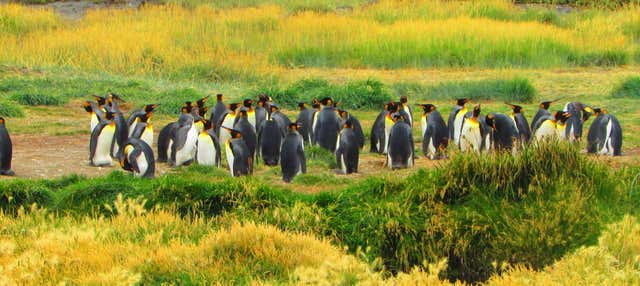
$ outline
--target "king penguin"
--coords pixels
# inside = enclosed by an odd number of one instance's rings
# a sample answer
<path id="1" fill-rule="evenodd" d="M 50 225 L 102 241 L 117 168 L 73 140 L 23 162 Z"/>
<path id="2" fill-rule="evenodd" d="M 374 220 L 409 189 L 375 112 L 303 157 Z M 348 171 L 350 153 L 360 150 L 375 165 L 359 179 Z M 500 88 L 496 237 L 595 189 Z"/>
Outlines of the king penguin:
<path id="1" fill-rule="evenodd" d="M 101 118 L 99 123 L 92 132 L 90 142 L 90 150 L 89 161 L 92 166 L 111 166 L 113 162 L 112 163 L 111 149 L 114 138 L 116 126 L 113 120 L 114 116 L 113 112 L 107 111 L 105 114 L 105 118 Z"/>
<path id="2" fill-rule="evenodd" d="M 240 111 L 238 117 L 237 115 L 238 120 L 235 124 L 233 129 L 241 133 L 242 137 L 246 144 L 249 152 L 249 155 L 253 160 L 255 157 L 257 142 L 257 136 L 254 128 L 248 120 L 248 111 L 244 109 Z M 253 164 L 249 166 L 251 174 L 253 171 Z"/>
<path id="3" fill-rule="evenodd" d="M 121 168 L 127 171 L 133 172 L 134 176 L 145 178 L 153 178 L 155 174 L 155 162 L 153 152 L 150 146 L 144 141 L 134 138 L 129 138 L 123 146 L 123 151 L 119 160 Z"/>
<path id="4" fill-rule="evenodd" d="M 249 151 L 245 142 L 240 132 L 236 130 L 223 127 L 223 128 L 230 133 L 230 137 L 225 143 L 227 161 L 232 178 L 234 177 L 251 174 L 249 166 L 253 165 L 253 160 L 250 156 Z"/>
<path id="5" fill-rule="evenodd" d="M 304 152 L 303 137 L 298 132 L 299 127 L 298 123 L 291 123 L 289 126 L 289 130 L 283 141 L 280 153 L 280 162 L 283 181 L 289 183 L 297 174 L 306 173 L 306 160 Z"/>
<path id="6" fill-rule="evenodd" d="M 521 140 L 514 120 L 506 115 L 498 113 L 489 113 L 486 117 L 485 122 L 491 129 L 492 134 L 491 138 L 493 143 L 494 148 L 499 151 L 509 151 L 514 150 L 514 144 Z M 516 143 L 515 146 L 519 146 Z"/>
<path id="7" fill-rule="evenodd" d="M 400 109 L 402 109 L 406 114 L 406 118 L 411 126 L 413 126 L 413 115 L 412 110 L 409 104 L 408 103 L 408 99 L 406 95 L 404 95 L 400 97 Z"/>
<path id="8" fill-rule="evenodd" d="M 568 113 L 561 111 L 557 111 L 552 115 L 544 115 L 539 118 L 535 127 L 534 128 L 534 138 L 539 141 L 548 138 L 557 138 L 557 136 L 565 132 L 564 128 L 557 126 L 566 122 L 571 115 Z"/>
<path id="9" fill-rule="evenodd" d="M 127 121 L 128 128 L 129 132 L 129 136 L 130 138 L 132 134 L 135 129 L 137 123 L 141 121 L 147 116 L 147 114 L 154 111 L 154 109 L 158 107 L 158 104 L 147 104 L 141 109 L 135 110 L 130 116 Z"/>
<path id="10" fill-rule="evenodd" d="M 387 166 L 391 169 L 401 169 L 413 167 L 414 163 L 414 147 L 411 126 L 405 121 L 404 116 L 394 112 L 393 118 L 394 124 L 391 129 L 388 141 Z"/>
<path id="11" fill-rule="evenodd" d="M 259 152 L 261 156 L 264 161 L 265 165 L 270 166 L 277 166 L 280 156 L 280 150 L 281 144 L 283 137 L 277 122 L 270 116 L 270 112 L 267 119 L 263 122 L 258 135 L 258 139 L 260 152 Z M 272 106 L 269 108 L 277 108 L 277 106 Z"/>
<path id="12" fill-rule="evenodd" d="M 529 142 L 531 138 L 531 131 L 530 126 L 525 116 L 524 116 L 522 107 L 518 105 L 507 103 L 512 109 L 512 111 L 509 116 L 513 121 L 517 129 L 519 136 L 519 140 L 520 144 L 525 144 Z"/>
<path id="13" fill-rule="evenodd" d="M 92 132 L 95 127 L 99 124 L 100 118 L 104 118 L 104 113 L 94 102 L 86 101 L 83 103 L 83 107 L 88 114 L 89 112 L 90 118 L 90 132 Z"/>
<path id="14" fill-rule="evenodd" d="M 214 127 L 212 122 L 206 119 L 203 129 L 198 136 L 196 158 L 196 162 L 200 165 L 220 167 L 221 165 L 221 151 L 219 142 L 218 137 L 215 133 Z"/>
<path id="15" fill-rule="evenodd" d="M 356 137 L 356 141 L 360 149 L 364 147 L 366 139 L 361 125 L 359 120 L 353 115 L 349 112 L 345 110 L 338 109 L 338 113 L 340 117 L 341 121 L 340 125 L 345 128 L 347 121 L 351 127 L 350 127 L 353 131 Z M 338 142 L 339 144 L 339 139 Z"/>
<path id="16" fill-rule="evenodd" d="M 239 103 L 232 103 L 227 106 L 227 110 L 219 118 L 219 122 L 217 123 L 218 129 L 219 142 L 226 142 L 230 138 L 230 134 L 228 129 L 232 129 L 237 115 L 237 110 L 239 107 Z"/>
<path id="17" fill-rule="evenodd" d="M 307 108 L 307 104 L 303 102 L 299 102 L 298 105 L 299 114 L 298 114 L 296 122 L 300 123 L 300 127 L 298 131 L 303 138 L 307 144 L 311 144 L 312 116 L 312 109 Z"/>
<path id="18" fill-rule="evenodd" d="M 456 99 L 456 104 L 450 114 L 448 121 L 449 134 L 449 138 L 453 141 L 456 146 L 460 146 L 460 135 L 467 111 L 466 103 L 470 101 L 468 98 Z"/>
<path id="19" fill-rule="evenodd" d="M 168 124 L 163 127 L 160 132 L 158 136 L 157 149 L 158 156 L 157 161 L 160 162 L 166 162 L 173 163 L 169 160 L 172 160 L 171 152 L 172 150 L 173 140 L 178 124 L 177 120 Z"/>
<path id="20" fill-rule="evenodd" d="M 243 101 L 243 105 L 240 109 L 240 111 L 245 111 L 247 120 L 251 125 L 255 130 L 256 128 L 256 117 L 255 110 L 253 107 L 253 102 L 255 102 L 251 99 L 246 99 Z M 235 120 L 234 125 L 239 121 L 240 117 L 236 116 Z"/>
<path id="21" fill-rule="evenodd" d="M 109 107 L 108 110 L 113 113 L 113 120 L 115 123 L 115 132 L 112 144 L 112 148 L 111 153 L 113 158 L 118 158 L 121 151 L 121 147 L 129 137 L 129 132 L 127 122 L 124 116 L 119 107 L 119 102 L 123 100 L 117 94 L 109 93 L 107 98 L 107 102 Z"/>
<path id="22" fill-rule="evenodd" d="M 211 113 L 211 115 L 209 121 L 213 123 L 215 125 L 214 126 L 220 122 L 220 117 L 227 111 L 227 107 L 224 102 L 223 98 L 223 94 L 217 94 L 216 97 L 216 104 L 214 108 Z M 214 130 L 218 133 L 219 133 L 219 129 Z"/>
<path id="23" fill-rule="evenodd" d="M 255 125 L 256 129 L 256 133 L 259 133 L 263 123 L 266 120 L 268 111 L 267 113 L 268 98 L 265 96 L 259 96 L 258 102 L 257 102 L 255 110 L 255 115 L 256 121 Z"/>
<path id="24" fill-rule="evenodd" d="M 11 170 L 12 158 L 12 142 L 10 138 L 9 134 L 6 128 L 6 123 L 4 118 L 0 116 L 0 175 L 11 176 L 15 175 L 14 171 Z"/>
<path id="25" fill-rule="evenodd" d="M 283 113 L 281 112 L 279 107 L 278 105 L 274 103 L 270 103 L 269 108 L 270 106 L 270 112 L 269 116 L 277 123 L 279 128 L 280 128 L 280 133 L 283 138 L 287 133 L 288 127 L 291 123 L 290 119 Z"/>
<path id="26" fill-rule="evenodd" d="M 530 129 L 533 134 L 537 131 L 535 127 L 540 125 L 538 121 L 540 121 L 543 117 L 547 117 L 552 115 L 548 110 L 552 104 L 556 102 L 558 99 L 551 101 L 546 101 L 542 102 L 539 104 L 539 108 L 537 112 L 534 116 L 531 122 L 531 129 Z"/>
<path id="27" fill-rule="evenodd" d="M 356 136 L 355 127 L 351 118 L 348 118 L 344 121 L 342 129 L 339 134 L 338 139 L 337 148 L 335 153 L 338 169 L 341 174 L 349 174 L 358 172 L 360 146 Z"/>
<path id="28" fill-rule="evenodd" d="M 423 110 L 423 115 L 421 116 L 422 134 L 422 149 L 424 154 L 433 160 L 445 157 L 445 151 L 448 145 L 449 130 L 446 125 L 442 116 L 433 104 L 419 104 Z"/>
<path id="29" fill-rule="evenodd" d="M 311 125 L 310 134 L 309 134 L 311 138 L 311 145 L 316 145 L 314 133 L 315 131 L 317 121 L 317 117 L 322 108 L 320 101 L 314 98 L 313 100 L 312 98 L 312 110 L 310 118 Z"/>
<path id="30" fill-rule="evenodd" d="M 570 141 L 579 141 L 582 136 L 584 123 L 589 116 L 589 112 L 585 111 L 586 105 L 580 102 L 569 102 L 564 106 L 563 111 L 571 114 L 566 123 L 565 137 Z"/>
<path id="31" fill-rule="evenodd" d="M 150 121 L 153 113 L 154 112 L 150 111 L 143 116 L 137 118 L 134 124 L 135 128 L 131 133 L 130 138 L 135 138 L 143 141 L 148 144 L 146 145 L 153 146 L 154 135 L 153 126 Z"/>
<path id="32" fill-rule="evenodd" d="M 198 134 L 194 125 L 193 115 L 186 113 L 182 113 L 178 121 L 178 125 L 176 128 L 173 140 L 171 153 L 173 166 L 179 166 L 191 164 L 195 158 L 197 140 L 198 138 Z"/>
<path id="33" fill-rule="evenodd" d="M 590 153 L 595 153 L 603 155 L 618 156 L 622 155 L 621 149 L 622 147 L 622 129 L 620 124 L 616 117 L 610 114 L 605 109 L 595 108 L 593 109 L 595 118 L 588 132 L 587 139 L 587 151 Z"/>
<path id="34" fill-rule="evenodd" d="M 484 140 L 481 123 L 479 119 L 481 110 L 481 108 L 479 104 L 474 107 L 474 108 L 470 117 L 465 117 L 463 122 L 459 136 L 459 147 L 463 153 L 464 152 L 472 151 L 477 153 L 481 152 L 484 145 L 487 149 L 486 143 L 483 145 Z"/>
<path id="35" fill-rule="evenodd" d="M 320 100 L 323 106 L 317 117 L 316 126 L 314 130 L 315 142 L 317 142 L 319 146 L 331 152 L 335 152 L 337 139 L 338 134 L 340 130 L 340 120 L 337 115 L 333 100 L 329 96 Z"/>

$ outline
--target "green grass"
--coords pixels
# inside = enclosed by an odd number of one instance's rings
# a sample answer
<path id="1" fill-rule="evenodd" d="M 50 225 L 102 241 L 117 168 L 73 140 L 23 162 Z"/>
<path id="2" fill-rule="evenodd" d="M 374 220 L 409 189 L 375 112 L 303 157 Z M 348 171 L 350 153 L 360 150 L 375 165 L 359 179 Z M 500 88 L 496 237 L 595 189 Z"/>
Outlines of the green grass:
<path id="1" fill-rule="evenodd" d="M 34 203 L 59 212 L 82 216 L 96 214 L 111 215 L 113 207 L 104 207 L 112 204 L 120 193 L 126 198 L 144 197 L 146 208 L 160 207 L 174 210 L 183 215 L 197 213 L 207 216 L 229 217 L 275 225 L 284 230 L 310 232 L 322 237 L 326 237 L 356 253 L 358 249 L 367 249 L 366 259 L 381 258 L 387 272 L 407 271 L 426 260 L 432 263 L 445 256 L 449 260 L 447 278 L 481 282 L 497 270 L 491 266 L 493 262 L 520 263 L 536 268 L 541 268 L 580 246 L 593 243 L 603 226 L 627 213 L 638 213 L 634 206 L 640 190 L 633 180 L 640 170 L 636 168 L 612 171 L 604 165 L 582 155 L 571 145 L 543 145 L 524 150 L 517 158 L 505 153 L 487 156 L 455 155 L 441 167 L 433 170 L 418 170 L 407 178 L 398 178 L 393 175 L 366 179 L 338 191 L 307 195 L 268 185 L 255 178 L 228 178 L 213 182 L 207 179 L 208 170 L 193 167 L 184 172 L 197 174 L 188 176 L 183 174 L 167 175 L 154 180 L 140 180 L 118 171 L 101 178 L 68 177 L 50 181 L 17 180 L 0 182 L 2 210 L 10 213 Z M 298 183 L 321 182 L 324 178 L 307 175 L 296 179 Z"/>
<path id="2" fill-rule="evenodd" d="M 630 77 L 626 79 L 614 87 L 614 88 L 611 92 L 611 96 L 617 98 L 626 98 L 624 97 L 633 98 L 640 98 L 640 77 L 634 76 L 636 77 Z"/>
<path id="3" fill-rule="evenodd" d="M 5 99 L 1 99 L 0 102 L 0 116 L 7 117 L 24 117 L 24 112 L 21 107 L 12 101 L 10 101 Z"/>
<path id="4" fill-rule="evenodd" d="M 496 80 L 466 81 L 460 81 L 444 82 L 434 86 L 427 86 L 414 82 L 403 82 L 393 83 L 392 88 L 400 95 L 405 95 L 412 98 L 428 98 L 434 100 L 451 100 L 461 98 L 469 98 L 473 100 L 482 100 L 509 101 L 531 103 L 536 96 L 537 92 L 535 88 L 527 78 L 515 78 L 514 79 Z"/>

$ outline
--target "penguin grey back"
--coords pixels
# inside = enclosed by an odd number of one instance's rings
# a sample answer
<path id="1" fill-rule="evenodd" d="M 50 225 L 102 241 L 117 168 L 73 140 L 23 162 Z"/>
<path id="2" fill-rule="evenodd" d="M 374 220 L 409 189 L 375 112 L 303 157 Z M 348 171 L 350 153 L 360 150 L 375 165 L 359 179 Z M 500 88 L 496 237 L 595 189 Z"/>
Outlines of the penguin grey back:
<path id="1" fill-rule="evenodd" d="M 0 117 L 0 175 L 14 175 L 14 173 L 11 169 L 12 159 L 12 142 L 10 136 L 6 127 L 4 118 Z"/>
<path id="2" fill-rule="evenodd" d="M 332 152 L 335 152 L 338 134 L 340 130 L 340 120 L 334 108 L 330 106 L 322 109 L 318 115 L 317 120 L 317 125 L 314 133 L 315 140 L 319 146 Z"/>
<path id="3" fill-rule="evenodd" d="M 304 152 L 302 137 L 298 132 L 292 130 L 285 136 L 280 153 L 280 162 L 283 180 L 288 183 L 299 173 L 306 173 L 306 160 Z"/>
<path id="4" fill-rule="evenodd" d="M 262 125 L 258 139 L 260 147 L 260 154 L 264 161 L 266 165 L 271 166 L 277 166 L 280 156 L 280 151 L 281 143 L 283 138 L 279 127 L 277 123 L 273 120 L 267 120 L 262 123 Z"/>
<path id="5" fill-rule="evenodd" d="M 399 120 L 392 126 L 389 138 L 389 143 L 387 159 L 388 166 L 393 169 L 398 169 L 412 167 L 414 162 L 414 147 L 411 126 L 403 120 Z"/>

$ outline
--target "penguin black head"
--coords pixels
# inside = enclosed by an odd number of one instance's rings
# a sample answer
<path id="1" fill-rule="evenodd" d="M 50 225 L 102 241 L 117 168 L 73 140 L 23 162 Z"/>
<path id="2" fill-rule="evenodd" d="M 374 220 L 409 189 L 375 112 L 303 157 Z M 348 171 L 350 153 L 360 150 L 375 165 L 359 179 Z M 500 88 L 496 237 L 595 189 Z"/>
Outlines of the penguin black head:
<path id="1" fill-rule="evenodd" d="M 515 114 L 523 113 L 522 112 L 522 108 L 521 106 L 508 103 L 505 103 L 510 106 Z"/>
<path id="2" fill-rule="evenodd" d="M 216 100 L 219 101 L 223 101 L 223 95 L 224 94 L 220 93 L 216 95 Z"/>
<path id="3" fill-rule="evenodd" d="M 228 105 L 228 109 L 234 112 L 235 112 L 238 107 L 239 107 L 239 103 L 232 103 Z"/>
<path id="4" fill-rule="evenodd" d="M 182 112 L 185 113 L 191 113 L 193 110 L 193 106 L 191 101 L 187 101 L 183 103 Z"/>
<path id="5" fill-rule="evenodd" d="M 214 126 L 213 127 L 213 122 L 209 120 L 204 119 L 203 122 L 203 131 L 209 130 L 213 128 Z"/>
<path id="6" fill-rule="evenodd" d="M 279 110 L 279 106 L 276 104 L 271 104 L 270 107 L 270 113 L 272 113 Z"/>
<path id="7" fill-rule="evenodd" d="M 5 119 L 2 117 L 0 117 L 0 125 L 4 125 L 5 123 Z"/>
<path id="8" fill-rule="evenodd" d="M 404 95 L 400 97 L 400 101 L 402 104 L 406 104 L 408 101 L 408 99 L 406 95 Z"/>
<path id="9" fill-rule="evenodd" d="M 570 113 L 562 111 L 558 111 L 554 112 L 554 117 L 556 121 L 559 121 L 563 123 L 566 122 L 571 115 Z"/>
<path id="10" fill-rule="evenodd" d="M 550 106 L 556 101 L 546 101 L 541 103 L 540 104 L 540 108 L 547 110 L 551 107 Z"/>
<path id="11" fill-rule="evenodd" d="M 329 97 L 326 97 L 322 99 L 321 98 L 320 102 L 322 105 L 327 106 L 333 106 L 333 99 Z"/>
<path id="12" fill-rule="evenodd" d="M 582 121 L 585 122 L 589 119 L 591 115 L 595 113 L 593 109 L 592 108 L 588 106 L 584 106 L 581 111 L 582 115 Z"/>
<path id="13" fill-rule="evenodd" d="M 346 119 L 350 116 L 348 116 L 348 112 L 346 110 L 338 109 L 337 112 L 340 118 L 341 117 L 342 119 Z"/>
<path id="14" fill-rule="evenodd" d="M 108 99 L 108 102 L 111 103 L 115 100 L 116 100 L 123 103 L 125 102 L 120 95 L 113 93 L 109 92 L 107 95 Z"/>
<path id="15" fill-rule="evenodd" d="M 106 98 L 105 97 L 97 96 L 99 95 L 94 95 L 94 97 L 98 106 L 104 106 L 107 102 Z"/>
<path id="16" fill-rule="evenodd" d="M 244 109 L 240 109 L 239 111 L 239 115 L 242 119 L 242 117 L 246 117 L 248 116 L 247 114 L 247 110 L 243 108 Z"/>
<path id="17" fill-rule="evenodd" d="M 470 101 L 470 99 L 466 98 L 461 98 L 456 100 L 456 105 L 460 106 L 464 106 L 466 103 Z"/>
<path id="18" fill-rule="evenodd" d="M 222 127 L 225 129 L 229 131 L 231 135 L 231 138 L 241 138 L 242 136 L 241 132 L 237 130 L 226 127 Z"/>
<path id="19" fill-rule="evenodd" d="M 299 110 L 303 110 L 307 108 L 307 104 L 303 102 L 298 102 L 298 106 L 297 104 Z"/>
<path id="20" fill-rule="evenodd" d="M 292 122 L 294 123 L 290 123 L 288 127 L 290 129 L 288 130 L 294 131 L 298 131 L 301 126 L 300 123 L 296 122 Z"/>
<path id="21" fill-rule="evenodd" d="M 479 104 L 474 107 L 472 115 L 474 118 L 478 118 L 479 117 L 481 112 L 481 108 L 480 104 Z"/>
<path id="22" fill-rule="evenodd" d="M 147 112 L 153 112 L 155 108 L 156 108 L 160 105 L 158 104 L 148 104 L 144 106 L 144 111 Z"/>
<path id="23" fill-rule="evenodd" d="M 205 117 L 208 112 L 209 108 L 207 107 L 201 107 L 203 108 L 198 108 L 197 111 L 198 111 L 198 115 L 201 117 Z"/>
<path id="24" fill-rule="evenodd" d="M 486 124 L 490 126 L 494 129 L 496 129 L 495 116 L 493 113 L 489 113 L 485 118 L 485 120 Z"/>
<path id="25" fill-rule="evenodd" d="M 211 95 L 207 95 L 207 96 L 198 100 L 197 101 L 196 103 L 199 108 L 203 108 L 204 106 L 204 105 L 208 99 Z"/>
<path id="26" fill-rule="evenodd" d="M 351 118 L 348 118 L 343 124 L 343 128 L 348 128 L 352 129 L 354 128 L 354 124 Z"/>
<path id="27" fill-rule="evenodd" d="M 105 113 L 105 119 L 109 120 L 113 120 L 115 116 L 115 113 L 112 112 L 108 110 Z"/>
<path id="28" fill-rule="evenodd" d="M 83 108 L 89 113 L 93 113 L 93 108 L 91 107 L 91 103 L 89 101 L 85 101 L 83 104 Z"/>
<path id="29" fill-rule="evenodd" d="M 253 104 L 254 101 L 251 99 L 245 99 L 243 102 L 243 106 L 247 108 L 251 108 Z"/>
<path id="30" fill-rule="evenodd" d="M 392 118 L 393 122 L 404 121 L 404 116 L 399 113 L 394 113 L 393 115 L 392 113 Z"/>
<path id="31" fill-rule="evenodd" d="M 393 113 L 397 112 L 398 108 L 398 103 L 392 101 L 386 104 L 385 105 L 385 110 L 386 110 L 391 113 Z"/>
<path id="32" fill-rule="evenodd" d="M 314 98 L 313 100 L 312 98 L 312 107 L 315 109 L 320 109 L 321 105 L 319 100 L 318 102 L 318 100 Z"/>
<path id="33" fill-rule="evenodd" d="M 421 107 L 425 115 L 426 114 L 432 112 L 436 110 L 436 106 L 432 104 L 416 104 Z"/>

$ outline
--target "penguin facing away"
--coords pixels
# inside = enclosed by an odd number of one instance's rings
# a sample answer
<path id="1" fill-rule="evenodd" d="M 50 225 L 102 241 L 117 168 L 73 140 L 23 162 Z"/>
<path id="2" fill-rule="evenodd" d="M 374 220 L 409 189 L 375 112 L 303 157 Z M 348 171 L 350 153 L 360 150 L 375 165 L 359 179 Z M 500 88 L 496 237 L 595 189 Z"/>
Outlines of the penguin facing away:
<path id="1" fill-rule="evenodd" d="M 233 129 L 241 133 L 242 137 L 246 144 L 249 152 L 249 156 L 253 159 L 255 156 L 257 144 L 257 136 L 254 128 L 248 120 L 248 114 L 246 110 L 241 110 L 237 116 L 238 122 L 235 124 Z M 251 174 L 253 171 L 253 163 L 249 166 Z"/>
<path id="2" fill-rule="evenodd" d="M 173 140 L 171 153 L 173 166 L 177 167 L 178 166 L 191 164 L 195 158 L 197 140 L 198 134 L 194 125 L 193 116 L 187 112 L 180 115 L 180 116 Z"/>
<path id="3" fill-rule="evenodd" d="M 175 132 L 178 126 L 178 121 L 172 122 L 164 126 L 161 130 L 158 136 L 157 149 L 157 162 L 167 162 L 171 163 L 172 158 L 171 151 L 172 151 L 173 139 L 175 136 Z"/>
<path id="4" fill-rule="evenodd" d="M 314 131 L 315 141 L 321 147 L 332 152 L 335 152 L 337 139 L 338 134 L 340 130 L 340 120 L 335 109 L 333 100 L 328 97 L 321 99 L 323 107 L 317 117 L 315 130 Z"/>
<path id="5" fill-rule="evenodd" d="M 14 171 L 11 170 L 12 160 L 12 142 L 10 138 L 9 134 L 6 128 L 6 122 L 4 118 L 0 116 L 0 175 L 11 176 L 15 175 Z"/>
<path id="6" fill-rule="evenodd" d="M 291 123 L 290 119 L 284 114 L 281 112 L 279 106 L 276 104 L 272 103 L 269 105 L 270 109 L 269 117 L 275 121 L 279 127 L 281 136 L 284 137 L 287 133 L 288 127 Z"/>
<path id="7" fill-rule="evenodd" d="M 404 95 L 400 97 L 400 109 L 401 109 L 405 112 L 407 117 L 406 119 L 411 126 L 413 126 L 413 115 L 412 110 L 409 104 L 408 103 L 408 99 L 406 95 Z"/>
<path id="8" fill-rule="evenodd" d="M 257 135 L 260 131 L 261 126 L 262 128 L 262 123 L 266 120 L 267 116 L 267 111 L 266 107 L 268 98 L 261 96 L 258 101 L 256 105 L 255 112 L 255 118 L 256 122 L 255 123 L 256 131 Z"/>
<path id="9" fill-rule="evenodd" d="M 302 136 L 298 132 L 299 127 L 298 123 L 291 123 L 289 127 L 289 131 L 285 137 L 280 152 L 280 162 L 283 180 L 288 183 L 297 175 L 302 173 L 306 173 L 306 160 L 304 152 L 303 140 Z"/>
<path id="10" fill-rule="evenodd" d="M 481 109 L 479 104 L 475 106 L 473 111 L 470 117 L 465 117 L 463 122 L 459 136 L 459 147 L 463 152 L 472 151 L 477 153 L 481 152 L 483 145 L 483 135 L 481 123 L 479 120 Z"/>
<path id="11" fill-rule="evenodd" d="M 234 177 L 251 174 L 249 166 L 253 165 L 253 160 L 250 156 L 249 151 L 245 142 L 240 132 L 236 130 L 223 127 L 230 133 L 230 137 L 225 143 L 226 154 L 228 166 L 232 177 Z"/>
<path id="12" fill-rule="evenodd" d="M 320 101 L 314 98 L 313 100 L 312 98 L 312 107 L 313 109 L 310 116 L 311 128 L 309 133 L 311 145 L 316 145 L 314 133 L 317 125 L 317 117 L 322 108 Z"/>
<path id="13" fill-rule="evenodd" d="M 365 136 L 363 132 L 362 127 L 359 120 L 353 115 L 349 112 L 344 110 L 338 109 L 338 113 L 341 119 L 341 123 L 342 128 L 345 128 L 347 122 L 349 122 L 352 129 L 356 137 L 356 141 L 361 149 L 364 147 L 366 140 Z M 339 144 L 339 139 L 338 142 Z"/>
<path id="14" fill-rule="evenodd" d="M 89 161 L 92 166 L 112 166 L 112 159 L 111 152 L 116 128 L 113 120 L 114 116 L 113 112 L 107 111 L 105 114 L 105 118 L 101 118 L 99 124 L 94 129 L 91 135 Z"/>
<path id="15" fill-rule="evenodd" d="M 504 150 L 508 151 L 513 150 L 514 146 L 520 139 L 516 125 L 512 118 L 511 118 L 506 115 L 498 113 L 489 113 L 486 117 L 485 121 L 487 125 L 491 127 L 493 147 L 499 151 Z"/>
<path id="16" fill-rule="evenodd" d="M 355 126 L 353 123 L 352 118 L 348 118 L 344 123 L 342 129 L 339 134 L 338 139 L 337 148 L 335 153 L 338 169 L 341 174 L 349 174 L 358 172 L 359 158 L 359 152 L 360 148 L 355 131 Z"/>
<path id="17" fill-rule="evenodd" d="M 217 94 L 216 97 L 216 104 L 213 109 L 209 120 L 210 121 L 215 125 L 219 123 L 220 119 L 221 116 L 227 111 L 227 107 L 224 102 L 223 98 L 223 94 Z M 215 129 L 216 133 L 220 131 Z"/>
<path id="18" fill-rule="evenodd" d="M 528 143 L 531 138 L 531 131 L 530 126 L 526 118 L 523 113 L 523 110 L 521 106 L 508 103 L 505 103 L 513 109 L 509 116 L 513 120 L 519 135 L 519 142 L 522 144 Z"/>
<path id="19" fill-rule="evenodd" d="M 150 146 L 145 142 L 136 138 L 129 138 L 123 147 L 123 151 L 119 160 L 122 169 L 133 172 L 134 176 L 145 178 L 153 178 L 155 174 L 155 162 L 153 152 Z"/>
<path id="20" fill-rule="evenodd" d="M 387 166 L 391 169 L 401 169 L 413 167 L 414 163 L 414 147 L 411 127 L 404 119 L 402 115 L 398 114 L 394 114 L 393 118 L 394 122 L 394 126 L 391 129 L 388 143 Z"/>
<path id="21" fill-rule="evenodd" d="M 604 109 L 595 108 L 594 111 L 596 118 L 592 124 L 587 135 L 588 141 L 587 149 L 589 153 L 596 153 L 601 155 L 618 156 L 622 156 L 622 129 L 620 124 L 616 117 L 610 114 Z"/>
<path id="22" fill-rule="evenodd" d="M 385 110 L 381 111 L 378 115 L 374 121 L 370 135 L 370 153 L 382 153 L 383 149 L 385 134 L 385 119 L 387 112 L 387 104 L 385 104 Z"/>
<path id="23" fill-rule="evenodd" d="M 221 167 L 221 151 L 219 142 L 218 137 L 215 133 L 213 124 L 211 121 L 207 120 L 204 125 L 203 129 L 198 136 L 196 158 L 196 162 L 201 165 L 210 166 Z"/>
<path id="24" fill-rule="evenodd" d="M 281 143 L 283 139 L 280 129 L 276 121 L 269 116 L 268 120 L 263 121 L 258 136 L 259 147 L 261 156 L 264 161 L 265 165 L 270 166 L 274 166 L 278 165 L 280 154 Z"/>
<path id="25" fill-rule="evenodd" d="M 433 160 L 445 157 L 445 151 L 448 145 L 449 137 L 449 130 L 446 125 L 442 116 L 433 104 L 419 104 L 423 110 L 423 114 L 421 117 L 422 132 L 423 136 L 422 143 L 422 149 L 424 154 Z"/>
<path id="26" fill-rule="evenodd" d="M 299 113 L 296 120 L 300 125 L 300 127 L 298 131 L 308 145 L 311 143 L 312 121 L 311 123 L 312 117 L 312 110 L 307 108 L 307 104 L 303 102 L 299 102 L 298 107 Z"/>
<path id="27" fill-rule="evenodd" d="M 584 122 L 588 119 L 589 115 L 588 111 L 584 109 L 588 107 L 580 102 L 568 102 L 564 107 L 563 111 L 571 114 L 566 123 L 565 136 L 569 141 L 579 141 L 582 137 Z"/>

